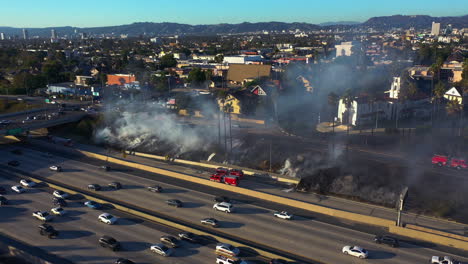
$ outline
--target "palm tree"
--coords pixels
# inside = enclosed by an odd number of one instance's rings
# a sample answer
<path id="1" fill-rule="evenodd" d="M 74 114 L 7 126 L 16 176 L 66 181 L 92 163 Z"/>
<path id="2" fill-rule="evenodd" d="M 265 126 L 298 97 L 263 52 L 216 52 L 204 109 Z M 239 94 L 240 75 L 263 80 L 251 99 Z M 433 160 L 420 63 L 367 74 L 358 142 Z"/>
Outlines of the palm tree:
<path id="1" fill-rule="evenodd" d="M 445 94 L 447 89 L 446 90 L 446 86 L 443 83 L 439 81 L 436 85 L 433 91 L 434 96 L 436 101 L 436 118 L 439 112 L 440 104 L 441 100 Z"/>
<path id="2" fill-rule="evenodd" d="M 336 106 L 338 102 L 338 97 L 334 92 L 330 92 L 328 95 L 328 104 L 332 109 L 336 108 Z M 334 135 L 335 119 L 335 113 L 333 109 L 332 114 L 332 131 Z"/>
<path id="3" fill-rule="evenodd" d="M 446 107 L 446 111 L 447 115 L 455 119 L 458 114 L 460 114 L 461 117 L 462 115 L 462 105 L 456 100 L 451 100 L 447 103 Z M 452 130 L 456 129 L 455 128 L 455 122 L 453 119 L 452 124 Z"/>
<path id="4" fill-rule="evenodd" d="M 224 112 L 228 114 L 229 122 L 229 128 L 230 146 L 230 150 L 229 152 L 231 157 L 233 144 L 232 141 L 232 130 L 231 119 L 231 115 L 234 110 L 232 103 L 229 103 L 224 106 Z M 231 158 L 230 156 L 229 158 Z"/>

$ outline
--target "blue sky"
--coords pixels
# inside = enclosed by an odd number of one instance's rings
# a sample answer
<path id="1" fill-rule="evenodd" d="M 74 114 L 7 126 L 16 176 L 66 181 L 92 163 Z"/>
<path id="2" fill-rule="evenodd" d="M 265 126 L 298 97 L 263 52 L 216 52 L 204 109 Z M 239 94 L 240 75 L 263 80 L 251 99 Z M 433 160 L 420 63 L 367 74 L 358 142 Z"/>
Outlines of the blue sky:
<path id="1" fill-rule="evenodd" d="M 448 3 L 441 0 L 230 0 L 85 0 L 72 1 L 66 0 L 0 0 L 0 26 L 27 27 L 69 26 L 86 27 L 129 24 L 135 22 L 174 22 L 192 24 L 205 24 L 278 21 L 285 22 L 298 22 L 319 23 L 333 21 L 364 21 L 371 17 L 398 14 L 410 15 L 419 14 L 425 14 L 435 16 L 456 16 L 468 14 L 468 0 L 452 0 Z"/>

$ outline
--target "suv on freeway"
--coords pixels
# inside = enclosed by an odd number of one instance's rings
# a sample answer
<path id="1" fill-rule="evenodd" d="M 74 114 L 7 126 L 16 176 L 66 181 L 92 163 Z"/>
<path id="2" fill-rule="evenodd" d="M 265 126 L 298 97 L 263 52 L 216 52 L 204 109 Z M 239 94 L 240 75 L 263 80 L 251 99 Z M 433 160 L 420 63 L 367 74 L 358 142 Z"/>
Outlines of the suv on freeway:
<path id="1" fill-rule="evenodd" d="M 39 228 L 39 233 L 44 236 L 48 236 L 49 238 L 53 238 L 58 236 L 58 231 L 53 228 L 53 226 L 46 224 L 42 224 L 38 226 Z"/>
<path id="2" fill-rule="evenodd" d="M 171 200 L 167 200 L 166 203 L 171 206 L 178 207 L 182 207 L 183 205 L 181 201 L 176 199 L 169 199 Z"/>
<path id="3" fill-rule="evenodd" d="M 104 235 L 99 239 L 99 243 L 101 247 L 108 248 L 114 251 L 116 251 L 120 249 L 120 244 L 117 240 L 112 237 Z"/>
<path id="4" fill-rule="evenodd" d="M 234 208 L 232 204 L 224 202 L 220 202 L 222 203 L 218 203 L 214 204 L 213 208 L 218 211 L 220 211 L 228 213 L 232 213 L 234 210 Z"/>
<path id="5" fill-rule="evenodd" d="M 385 236 L 385 235 L 383 236 L 376 236 L 374 239 L 375 242 L 379 244 L 385 244 L 393 247 L 397 247 L 399 246 L 399 242 L 398 239 L 389 236 Z"/>
<path id="6" fill-rule="evenodd" d="M 147 187 L 148 191 L 152 192 L 159 193 L 162 191 L 162 187 L 158 186 L 149 186 Z"/>
<path id="7" fill-rule="evenodd" d="M 164 244 L 169 246 L 173 248 L 179 247 L 180 243 L 175 237 L 167 235 L 163 235 L 162 237 L 161 235 L 160 241 Z"/>
<path id="8" fill-rule="evenodd" d="M 108 187 L 115 190 L 118 190 L 122 188 L 122 184 L 121 186 L 120 182 L 112 182 L 108 184 Z"/>
<path id="9" fill-rule="evenodd" d="M 101 186 L 98 184 L 90 184 L 86 187 L 90 190 L 98 191 L 101 190 Z"/>

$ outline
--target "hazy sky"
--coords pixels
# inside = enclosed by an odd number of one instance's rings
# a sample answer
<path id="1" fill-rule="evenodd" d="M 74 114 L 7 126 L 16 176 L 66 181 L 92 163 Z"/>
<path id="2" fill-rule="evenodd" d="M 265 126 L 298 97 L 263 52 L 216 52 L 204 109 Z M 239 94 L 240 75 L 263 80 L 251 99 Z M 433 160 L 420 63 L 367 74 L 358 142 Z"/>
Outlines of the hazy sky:
<path id="1" fill-rule="evenodd" d="M 319 23 L 333 21 L 364 21 L 371 17 L 399 14 L 409 15 L 420 14 L 436 16 L 456 16 L 468 14 L 468 0 L 451 0 L 447 2 L 440 0 L 81 0 L 77 1 L 61 0 L 0 0 L 0 26 L 25 27 L 71 26 L 86 27 L 127 24 L 135 22 L 174 22 L 192 24 L 205 24 L 278 21 L 285 22 L 300 22 Z"/>

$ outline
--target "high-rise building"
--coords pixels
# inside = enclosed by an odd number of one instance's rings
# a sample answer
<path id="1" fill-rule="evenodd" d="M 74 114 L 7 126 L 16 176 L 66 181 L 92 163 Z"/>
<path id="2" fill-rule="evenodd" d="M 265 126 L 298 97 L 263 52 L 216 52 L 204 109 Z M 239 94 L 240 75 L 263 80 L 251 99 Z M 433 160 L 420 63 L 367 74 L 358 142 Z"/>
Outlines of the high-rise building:
<path id="1" fill-rule="evenodd" d="M 0 40 L 5 40 L 5 35 L 2 31 L 0 34 Z"/>
<path id="2" fill-rule="evenodd" d="M 51 29 L 51 39 L 56 39 L 57 37 L 57 35 L 55 29 Z"/>
<path id="3" fill-rule="evenodd" d="M 440 23 L 438 23 L 432 22 L 432 24 L 431 35 L 436 36 L 438 36 L 440 33 Z"/>
<path id="4" fill-rule="evenodd" d="M 22 32 L 23 34 L 23 39 L 25 40 L 29 39 L 29 35 L 28 30 L 23 28 Z"/>

